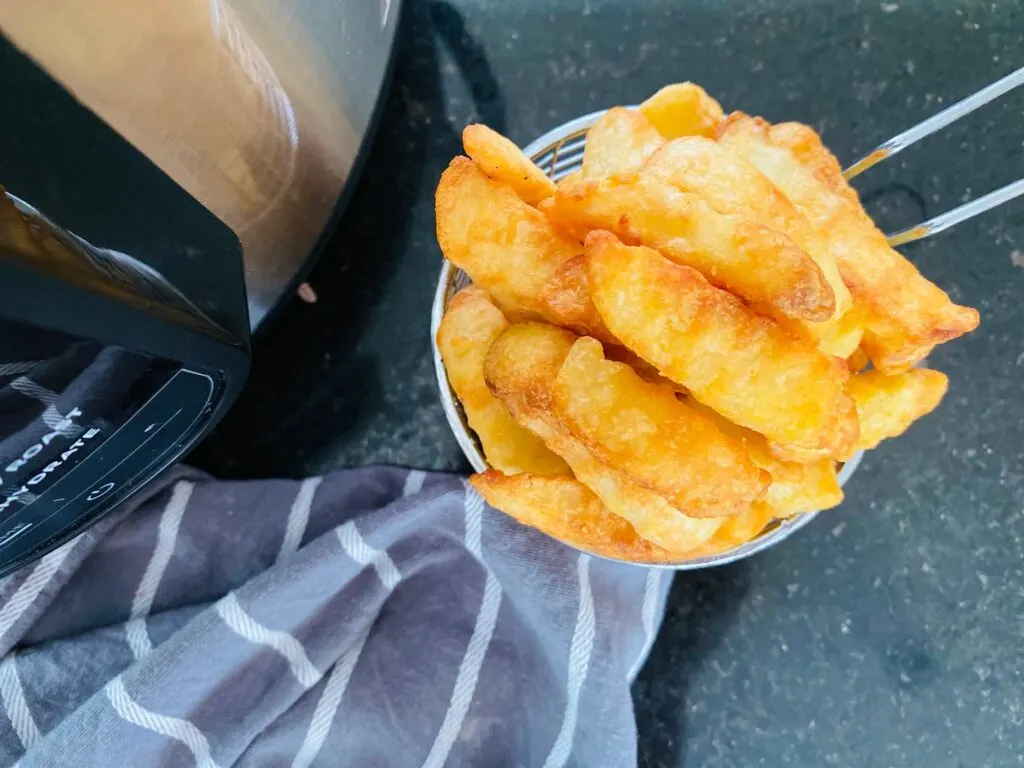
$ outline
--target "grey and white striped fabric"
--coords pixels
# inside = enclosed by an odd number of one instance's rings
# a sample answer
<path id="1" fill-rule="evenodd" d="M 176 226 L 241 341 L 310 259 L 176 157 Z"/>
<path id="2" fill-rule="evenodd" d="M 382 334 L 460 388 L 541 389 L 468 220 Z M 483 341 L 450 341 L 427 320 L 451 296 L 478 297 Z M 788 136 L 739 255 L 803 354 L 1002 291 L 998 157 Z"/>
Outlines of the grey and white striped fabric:
<path id="1" fill-rule="evenodd" d="M 352 470 L 301 481 L 219 482 L 179 467 L 125 509 L 0 584 L 0 763 L 29 766 L 426 766 L 627 766 L 636 764 L 636 734 L 629 686 L 653 641 L 671 578 L 664 572 L 613 564 L 578 554 L 486 507 L 481 498 L 458 477 L 387 468 Z"/>

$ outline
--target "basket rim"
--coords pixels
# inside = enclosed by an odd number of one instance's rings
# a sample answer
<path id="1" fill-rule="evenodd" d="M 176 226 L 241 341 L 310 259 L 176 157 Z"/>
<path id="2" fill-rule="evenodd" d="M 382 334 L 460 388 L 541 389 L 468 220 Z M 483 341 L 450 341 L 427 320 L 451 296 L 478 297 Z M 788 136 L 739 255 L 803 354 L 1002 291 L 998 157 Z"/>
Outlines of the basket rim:
<path id="1" fill-rule="evenodd" d="M 435 290 L 431 316 L 431 342 L 437 383 L 442 404 L 448 424 L 464 455 L 476 472 L 483 472 L 490 468 L 462 413 L 461 406 L 449 382 L 437 342 L 437 335 L 448 301 L 449 289 L 461 271 L 447 259 L 443 259 L 438 282 Z M 682 571 L 696 570 L 728 564 L 744 559 L 776 545 L 807 525 L 819 515 L 819 510 L 776 521 L 774 528 L 739 546 L 721 553 L 693 559 L 660 563 L 642 563 L 602 555 L 573 545 L 553 537 L 567 547 L 606 561 L 661 570 Z M 587 129 L 609 110 L 605 109 L 583 115 L 557 126 L 528 144 L 522 151 L 533 161 L 554 149 L 555 145 L 576 133 Z M 840 486 L 845 486 L 862 462 L 864 451 L 858 451 L 841 468 L 837 476 Z"/>
<path id="2" fill-rule="evenodd" d="M 447 308 L 447 292 L 457 269 L 450 261 L 444 258 L 439 281 L 435 293 L 431 316 L 431 343 L 434 361 L 435 375 L 446 419 L 464 455 L 476 472 L 483 472 L 490 468 L 485 459 L 476 441 L 472 438 L 468 425 L 460 418 L 461 406 L 450 384 L 437 341 L 438 332 L 444 313 Z"/>

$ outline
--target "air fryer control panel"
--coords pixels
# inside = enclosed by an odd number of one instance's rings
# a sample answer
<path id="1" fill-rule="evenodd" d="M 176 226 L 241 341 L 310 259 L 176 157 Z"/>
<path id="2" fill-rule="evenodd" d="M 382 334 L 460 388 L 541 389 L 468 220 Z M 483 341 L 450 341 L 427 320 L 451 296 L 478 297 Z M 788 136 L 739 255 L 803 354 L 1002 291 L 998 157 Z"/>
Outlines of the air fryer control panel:
<path id="1" fill-rule="evenodd" d="M 10 570 L 78 532 L 183 452 L 207 424 L 225 389 L 220 373 L 196 370 L 154 354 L 103 343 L 91 338 L 0 317 L 0 574 Z"/>
<path id="2" fill-rule="evenodd" d="M 91 425 L 79 407 L 73 407 L 34 443 L 0 470 L 7 498 L 0 499 L 0 558 L 6 570 L 29 558 L 54 538 L 66 538 L 71 530 L 81 528 L 137 487 L 139 482 L 180 453 L 202 427 L 218 397 L 219 384 L 208 374 L 185 369 L 170 373 L 146 402 L 121 424 L 110 424 L 105 419 Z"/>

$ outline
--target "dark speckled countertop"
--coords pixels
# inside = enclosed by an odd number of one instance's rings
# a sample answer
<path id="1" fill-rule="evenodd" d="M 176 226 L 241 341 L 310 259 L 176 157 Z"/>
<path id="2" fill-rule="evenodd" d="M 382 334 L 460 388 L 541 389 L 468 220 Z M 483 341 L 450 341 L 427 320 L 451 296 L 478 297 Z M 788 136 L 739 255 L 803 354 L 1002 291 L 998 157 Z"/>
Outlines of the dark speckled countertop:
<path id="1" fill-rule="evenodd" d="M 816 125 L 840 157 L 851 161 L 899 130 L 1024 63 L 1024 14 L 1014 2 L 803 0 L 553 0 L 424 2 L 408 0 L 393 84 L 363 179 L 329 251 L 311 277 L 319 303 L 294 303 L 257 343 L 254 376 L 237 408 L 195 457 L 201 465 L 226 476 L 303 475 L 341 466 L 386 462 L 436 469 L 466 469 L 437 397 L 429 346 L 428 317 L 440 256 L 433 237 L 432 192 L 440 171 L 459 149 L 458 133 L 465 122 L 482 119 L 522 144 L 568 118 L 613 104 L 637 101 L 669 81 L 699 81 L 727 107 Z M 982 329 L 935 352 L 930 363 L 951 375 L 950 393 L 940 409 L 910 433 L 866 457 L 843 503 L 783 545 L 741 564 L 676 577 L 662 632 L 634 690 L 644 766 L 830 766 L 968 768 L 1024 764 L 1024 350 L 1024 202 L 1017 202 L 907 250 L 908 256 L 958 300 L 981 309 Z M 857 180 L 869 209 L 888 230 L 900 228 L 1023 175 L 1024 167 L 1023 89 Z"/>

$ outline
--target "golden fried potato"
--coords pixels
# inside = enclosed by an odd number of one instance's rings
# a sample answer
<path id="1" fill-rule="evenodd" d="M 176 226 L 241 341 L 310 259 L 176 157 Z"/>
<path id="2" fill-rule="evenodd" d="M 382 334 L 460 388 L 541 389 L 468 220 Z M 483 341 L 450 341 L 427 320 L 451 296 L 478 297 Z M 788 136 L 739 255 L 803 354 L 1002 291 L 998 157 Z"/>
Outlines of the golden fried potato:
<path id="1" fill-rule="evenodd" d="M 558 226 L 582 236 L 593 230 L 609 230 L 627 241 L 655 248 L 672 261 L 694 268 L 715 285 L 728 290 L 769 313 L 814 320 L 825 320 L 833 316 L 836 300 L 819 266 L 786 236 L 744 216 L 719 213 L 698 196 L 681 192 L 668 182 L 637 174 L 622 174 L 560 188 L 540 207 Z"/>
<path id="2" fill-rule="evenodd" d="M 600 556 L 639 563 L 658 563 L 679 560 L 679 554 L 669 552 L 641 538 L 629 523 L 613 513 L 583 484 L 571 477 L 545 477 L 527 474 L 510 476 L 491 470 L 485 473 L 471 476 L 470 482 L 490 504 L 525 525 L 533 527 L 569 545 Z"/>
<path id="3" fill-rule="evenodd" d="M 582 171 L 579 170 L 568 173 L 556 182 L 556 187 L 562 186 L 575 183 L 583 179 Z"/>
<path id="4" fill-rule="evenodd" d="M 542 323 L 529 322 L 514 324 L 503 331 L 489 348 L 484 361 L 484 379 L 491 392 L 508 406 L 515 417 L 515 409 L 508 403 L 514 403 L 518 409 L 550 409 L 552 405 L 552 385 L 564 361 L 578 336 L 566 330 Z"/>
<path id="5" fill-rule="evenodd" d="M 764 500 L 777 518 L 787 518 L 806 513 L 822 511 L 838 506 L 845 498 L 838 480 L 835 461 L 828 459 L 824 459 L 816 462 L 804 464 L 780 461 L 774 467 L 773 482 Z"/>
<path id="6" fill-rule="evenodd" d="M 593 178 L 620 173 L 639 171 L 648 157 L 664 143 L 662 136 L 646 117 L 639 112 L 622 107 L 609 109 L 587 132 L 582 171 L 583 178 Z"/>
<path id="7" fill-rule="evenodd" d="M 820 351 L 828 355 L 845 359 L 857 348 L 863 339 L 864 328 L 855 309 L 842 316 L 819 323 L 778 316 L 773 317 L 782 327 L 794 335 L 812 340 Z"/>
<path id="8" fill-rule="evenodd" d="M 677 399 L 673 389 L 645 382 L 629 366 L 606 359 L 601 344 L 593 338 L 579 338 L 571 348 L 553 384 L 554 413 L 598 460 L 621 471 L 637 484 L 661 496 L 690 517 L 722 517 L 742 512 L 765 493 L 770 477 L 755 466 L 742 443 L 723 435 L 711 418 Z"/>
<path id="9" fill-rule="evenodd" d="M 698 195 L 721 213 L 744 215 L 786 235 L 818 265 L 833 291 L 835 306 L 834 320 L 843 316 L 852 304 L 849 291 L 842 279 L 827 242 L 761 172 L 747 162 L 736 152 L 709 139 L 700 137 L 688 137 L 668 142 L 649 158 L 643 169 L 643 174 L 671 183 L 682 191 Z M 817 339 L 825 334 L 828 329 L 811 327 L 807 328 Z"/>
<path id="10" fill-rule="evenodd" d="M 617 343 L 606 327 L 591 299 L 587 278 L 585 258 L 581 255 L 568 261 L 557 270 L 539 294 L 539 300 L 544 309 L 543 315 L 545 320 L 553 324 L 569 328 L 579 333 L 594 337 L 605 343 Z"/>
<path id="11" fill-rule="evenodd" d="M 537 409 L 518 410 L 509 406 L 521 424 L 540 436 L 551 450 L 560 455 L 569 465 L 577 479 L 593 491 L 611 511 L 629 522 L 641 537 L 672 552 L 683 553 L 698 547 L 710 538 L 726 518 L 696 518 L 683 514 L 665 498 L 642 487 L 634 482 L 624 473 L 599 461 L 548 411 Z"/>
<path id="12" fill-rule="evenodd" d="M 772 511 L 766 503 L 756 501 L 748 510 L 739 515 L 726 519 L 715 535 L 699 548 L 688 553 L 687 558 L 694 559 L 724 553 L 741 545 L 755 538 L 771 521 L 773 517 Z"/>
<path id="13" fill-rule="evenodd" d="M 690 82 L 684 82 L 665 86 L 641 104 L 639 110 L 653 125 L 664 138 L 671 139 L 686 136 L 694 136 L 715 137 L 718 126 L 724 118 L 722 107 L 698 85 Z"/>
<path id="14" fill-rule="evenodd" d="M 843 177 L 838 162 L 809 127 L 791 122 L 772 126 L 763 120 L 735 112 L 721 125 L 719 141 L 733 148 L 765 174 L 828 240 L 844 280 L 864 316 L 865 335 L 862 345 L 876 367 L 887 373 L 902 371 L 924 358 L 934 346 L 977 328 L 979 317 L 976 310 L 954 304 L 944 292 L 921 275 L 908 260 L 888 246 L 885 236 L 862 209 L 857 195 Z"/>
<path id="15" fill-rule="evenodd" d="M 502 333 L 488 351 L 484 366 L 485 379 L 492 392 L 502 400 L 519 423 L 540 437 L 551 450 L 566 460 L 578 480 L 592 490 L 612 512 L 628 521 L 642 538 L 673 552 L 685 552 L 703 544 L 718 528 L 721 520 L 692 518 L 681 513 L 664 498 L 637 485 L 625 473 L 599 462 L 555 414 L 553 408 L 553 386 L 559 371 L 575 340 L 573 335 L 563 330 L 537 323 L 526 323 L 512 326 Z"/>
<path id="16" fill-rule="evenodd" d="M 935 409 L 947 391 L 948 379 L 945 374 L 935 370 L 917 368 L 894 375 L 887 375 L 876 369 L 852 376 L 846 385 L 846 389 L 855 401 L 861 424 L 859 440 L 847 454 L 851 455 L 857 450 L 867 450 L 875 448 L 882 440 L 900 435 L 915 421 Z"/>
<path id="17" fill-rule="evenodd" d="M 826 458 L 808 463 L 798 463 L 782 460 L 774 454 L 764 436 L 734 423 L 691 398 L 685 400 L 694 408 L 701 411 L 714 420 L 719 429 L 726 435 L 742 444 L 755 465 L 771 475 L 771 484 L 763 500 L 776 518 L 788 518 L 800 514 L 824 510 L 837 506 L 843 499 L 843 493 L 838 481 L 834 461 Z"/>
<path id="18" fill-rule="evenodd" d="M 826 458 L 839 460 L 848 453 L 849 447 L 855 444 L 859 436 L 859 421 L 854 401 L 845 391 L 839 398 L 829 433 L 833 435 L 832 444 L 826 447 L 811 448 L 799 445 L 770 442 L 769 447 L 774 455 L 787 462 L 804 463 L 814 463 Z M 848 372 L 848 366 L 840 358 L 830 358 L 841 366 L 844 373 Z"/>
<path id="19" fill-rule="evenodd" d="M 754 314 L 737 298 L 710 285 L 697 271 L 668 261 L 649 248 L 624 246 L 611 233 L 594 231 L 585 242 L 591 295 L 609 330 L 630 349 L 693 393 L 694 397 L 735 422 L 763 434 L 777 444 L 808 450 L 845 451 L 851 428 L 856 439 L 856 414 L 842 388 L 849 374 L 844 361 L 818 352 L 812 342 L 792 336 L 771 320 Z"/>
<path id="20" fill-rule="evenodd" d="M 859 310 L 851 310 L 834 322 L 826 323 L 820 335 L 815 334 L 812 328 L 812 335 L 818 339 L 820 351 L 844 359 L 850 357 L 858 348 L 863 338 L 864 330 Z"/>
<path id="21" fill-rule="evenodd" d="M 689 394 L 686 388 L 662 375 L 658 369 L 625 347 L 618 344 L 608 344 L 604 350 L 606 359 L 629 366 L 643 381 L 669 388 L 678 395 L 685 396 Z"/>
<path id="22" fill-rule="evenodd" d="M 509 325 L 502 313 L 490 300 L 482 289 L 471 285 L 459 292 L 450 302 L 438 329 L 437 342 L 450 383 L 464 410 L 470 426 L 478 437 L 487 461 L 492 466 L 506 473 L 528 472 L 543 475 L 569 474 L 568 466 L 561 459 L 546 448 L 542 441 L 515 421 L 505 406 L 490 393 L 484 380 L 483 371 L 484 358 L 491 344 Z"/>
<path id="23" fill-rule="evenodd" d="M 582 253 L 582 245 L 557 233 L 544 215 L 522 201 L 509 186 L 488 178 L 469 158 L 456 157 L 442 176 L 436 192 L 435 204 L 438 242 L 446 258 L 470 275 L 471 280 L 486 290 L 506 314 L 512 317 L 543 316 L 546 310 L 537 297 L 561 265 Z"/>
<path id="24" fill-rule="evenodd" d="M 851 373 L 856 373 L 866 368 L 870 361 L 866 354 L 858 347 L 852 354 L 848 356 L 847 361 L 848 367 Z"/>
<path id="25" fill-rule="evenodd" d="M 514 143 L 486 126 L 479 124 L 471 124 L 464 129 L 462 139 L 466 154 L 491 178 L 512 188 L 524 202 L 533 205 L 554 193 L 555 185 L 535 164 L 530 161 Z"/>

